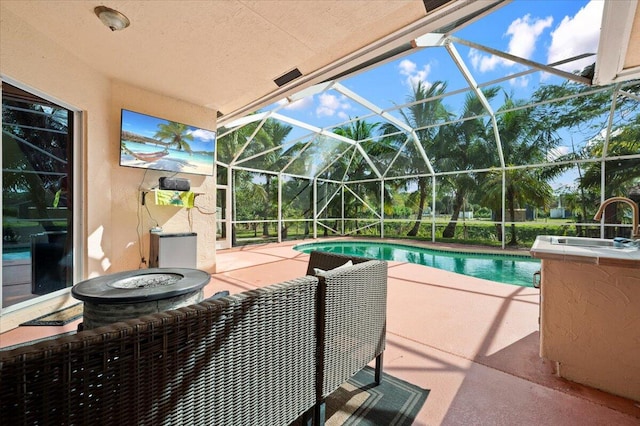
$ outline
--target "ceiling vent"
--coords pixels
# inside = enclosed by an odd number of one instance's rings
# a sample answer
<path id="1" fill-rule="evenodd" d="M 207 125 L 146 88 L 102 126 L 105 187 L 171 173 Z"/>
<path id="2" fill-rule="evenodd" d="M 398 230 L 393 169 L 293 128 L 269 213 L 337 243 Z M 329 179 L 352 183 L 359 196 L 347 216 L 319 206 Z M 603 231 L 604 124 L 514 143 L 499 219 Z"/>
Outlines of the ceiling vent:
<path id="1" fill-rule="evenodd" d="M 290 82 L 303 75 L 300 71 L 296 68 L 277 78 L 273 81 L 280 87 L 281 87 Z"/>
<path id="2" fill-rule="evenodd" d="M 452 0 L 423 0 L 424 5 L 427 12 L 428 13 L 429 13 L 438 8 L 451 1 Z"/>

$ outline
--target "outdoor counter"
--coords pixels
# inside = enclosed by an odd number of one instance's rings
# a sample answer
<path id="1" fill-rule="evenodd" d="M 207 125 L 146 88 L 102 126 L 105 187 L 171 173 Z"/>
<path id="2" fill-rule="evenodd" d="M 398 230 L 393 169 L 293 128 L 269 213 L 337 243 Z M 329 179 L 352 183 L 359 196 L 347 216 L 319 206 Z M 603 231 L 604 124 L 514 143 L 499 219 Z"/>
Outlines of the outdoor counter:
<path id="1" fill-rule="evenodd" d="M 568 238 L 566 237 L 538 236 L 535 241 L 530 251 L 531 255 L 535 258 L 595 264 L 599 265 L 640 268 L 640 249 L 631 246 L 618 248 L 616 247 L 596 246 L 595 244 L 608 242 L 610 240 L 572 237 L 576 241 L 581 240 L 594 243 L 594 246 L 564 244 L 555 244 L 552 242 L 554 238 Z"/>
<path id="2" fill-rule="evenodd" d="M 620 248 L 606 247 L 582 247 L 551 243 L 553 237 L 539 235 L 531 250 L 532 257 L 541 258 L 540 335 L 540 356 L 555 362 L 556 372 L 561 377 L 640 402 L 640 369 L 637 364 L 640 359 L 640 274 L 640 251 L 635 247 Z"/>

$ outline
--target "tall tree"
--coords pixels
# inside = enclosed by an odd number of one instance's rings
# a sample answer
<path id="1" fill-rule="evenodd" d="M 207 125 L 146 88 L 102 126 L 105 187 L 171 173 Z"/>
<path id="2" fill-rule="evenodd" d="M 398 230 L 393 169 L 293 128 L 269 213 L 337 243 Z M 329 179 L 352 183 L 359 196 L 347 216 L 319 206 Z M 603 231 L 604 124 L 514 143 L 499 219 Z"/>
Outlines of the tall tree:
<path id="1" fill-rule="evenodd" d="M 217 130 L 221 137 L 219 137 L 216 144 L 217 156 L 217 161 L 228 167 L 243 148 L 249 152 L 253 152 L 257 148 L 251 144 L 247 144 L 247 140 L 253 135 L 258 125 L 255 121 L 244 126 L 238 128 L 232 131 L 224 127 Z M 255 203 L 244 201 L 247 199 L 251 200 L 255 197 L 261 197 L 257 188 L 253 188 L 252 175 L 250 172 L 236 168 L 233 172 L 234 176 L 233 182 L 227 182 L 232 187 L 235 201 L 231 207 L 230 217 L 234 220 L 247 219 L 257 217 L 256 211 L 246 211 L 249 206 L 255 209 Z M 232 227 L 232 245 L 236 246 L 237 225 L 234 223 Z"/>
<path id="2" fill-rule="evenodd" d="M 408 108 L 399 111 L 406 124 L 414 129 L 420 143 L 427 154 L 437 154 L 436 144 L 439 128 L 436 124 L 449 120 L 452 115 L 442 102 L 442 95 L 446 92 L 447 82 L 437 81 L 430 86 L 420 81 L 414 86 L 412 92 L 407 98 Z M 417 198 L 417 212 L 413 227 L 408 231 L 407 236 L 417 236 L 419 230 L 430 185 L 430 178 L 425 175 L 428 171 L 424 160 L 412 143 L 408 143 L 405 148 L 402 165 L 397 159 L 393 167 L 401 167 L 405 175 L 414 177 L 406 181 L 408 187 L 416 187 L 415 195 L 409 198 Z M 383 128 L 383 134 L 394 135 L 395 143 L 399 148 L 404 144 L 408 136 L 392 124 L 385 124 Z M 433 164 L 438 158 L 431 158 Z"/>
<path id="3" fill-rule="evenodd" d="M 439 134 L 437 150 L 438 154 L 436 167 L 440 170 L 445 171 L 461 171 L 483 168 L 497 164 L 496 145 L 489 118 L 481 116 L 487 112 L 479 98 L 474 93 L 470 93 L 466 96 L 463 109 L 458 121 L 453 124 L 444 126 Z M 443 231 L 443 238 L 454 238 L 459 214 L 468 195 L 477 185 L 476 173 L 458 173 L 443 176 L 442 181 L 454 190 L 453 197 L 452 212 L 450 221 Z M 499 88 L 492 88 L 484 91 L 484 96 L 489 100 L 497 95 Z"/>
<path id="4" fill-rule="evenodd" d="M 523 168 L 519 169 L 510 169 L 505 171 L 505 202 L 511 224 L 511 238 L 508 245 L 518 245 L 517 240 L 516 227 L 514 222 L 516 218 L 516 209 L 531 204 L 538 206 L 547 206 L 552 199 L 553 195 L 553 191 L 550 185 L 540 177 L 536 170 Z M 488 177 L 484 183 L 483 190 L 484 195 L 483 200 L 484 204 L 491 207 L 496 211 L 502 211 L 502 173 L 498 171 L 490 172 Z"/>
<path id="5" fill-rule="evenodd" d="M 635 111 L 635 117 L 624 125 L 613 130 L 607 146 L 607 155 L 617 157 L 617 159 L 605 163 L 604 173 L 605 193 L 606 198 L 617 196 L 630 197 L 631 191 L 640 185 L 640 158 L 634 156 L 640 153 L 640 114 Z M 585 168 L 585 172 L 580 182 L 580 188 L 586 188 L 588 192 L 597 194 L 596 200 L 600 200 L 600 186 L 602 171 L 600 162 L 596 163 L 588 163 Z M 624 215 L 623 205 L 615 203 L 606 206 L 605 217 L 608 223 L 621 223 L 630 222 Z M 601 140 L 587 147 L 587 156 L 602 157 L 604 149 L 604 141 Z M 622 235 L 626 232 L 609 226 L 605 231 L 606 237 L 611 238 Z"/>
<path id="6" fill-rule="evenodd" d="M 333 130 L 336 134 L 350 139 L 357 144 L 364 144 L 364 150 L 370 155 L 375 155 L 378 148 L 381 144 L 377 143 L 371 143 L 370 139 L 375 136 L 376 130 L 380 125 L 380 123 L 372 123 L 361 120 L 355 120 L 350 123 L 337 128 Z M 345 164 L 345 168 L 348 168 L 345 178 L 348 180 L 356 180 L 366 178 L 372 175 L 370 166 L 359 153 L 355 147 L 352 155 L 342 157 L 344 161 L 348 161 L 350 164 Z M 361 204 L 360 200 L 352 196 L 347 196 L 345 199 L 345 216 L 354 218 L 355 222 L 355 228 L 358 229 L 358 221 L 359 211 Z M 355 183 L 350 185 L 351 189 L 365 200 L 374 197 L 374 199 L 379 200 L 379 191 L 374 191 L 370 194 L 371 191 L 367 191 L 367 185 L 360 183 Z"/>
<path id="7" fill-rule="evenodd" d="M 255 140 L 260 148 L 265 153 L 262 157 L 262 167 L 266 170 L 273 171 L 277 171 L 284 165 L 287 160 L 283 157 L 280 150 L 273 149 L 281 146 L 286 139 L 293 128 L 292 126 L 283 124 L 280 121 L 272 119 L 267 119 L 255 138 Z M 270 173 L 262 173 L 265 180 L 265 190 L 267 197 L 263 205 L 263 236 L 269 236 L 269 216 L 273 214 L 273 207 L 278 207 L 277 195 L 277 191 L 272 187 L 272 183 L 274 175 Z"/>
<path id="8" fill-rule="evenodd" d="M 569 82 L 558 85 L 544 85 L 533 94 L 533 101 L 542 103 L 536 108 L 539 115 L 544 117 L 549 128 L 562 129 L 571 133 L 571 148 L 570 152 L 557 158 L 559 164 L 549 169 L 556 173 L 575 167 L 578 173 L 576 194 L 576 201 L 579 207 L 580 222 L 593 217 L 601 195 L 601 178 L 602 170 L 600 161 L 580 163 L 580 160 L 590 160 L 599 159 L 605 156 L 618 158 L 605 164 L 605 197 L 623 195 L 640 182 L 640 159 L 631 157 L 640 153 L 640 104 L 637 99 L 640 94 L 640 85 L 637 81 L 621 85 L 612 85 L 606 90 L 595 90 L 591 87 Z M 607 207 L 614 213 L 607 213 L 607 217 L 618 216 L 618 205 L 614 204 Z M 582 137 L 582 142 L 577 148 L 573 140 L 577 137 Z M 615 110 L 611 110 L 611 103 L 615 99 Z M 548 99 L 558 99 L 551 103 L 543 101 Z"/>
<path id="9" fill-rule="evenodd" d="M 549 126 L 547 119 L 535 108 L 527 106 L 525 101 L 513 99 L 511 95 L 505 94 L 505 102 L 497 112 L 496 117 L 506 167 L 540 163 L 546 160 L 545 155 L 559 144 L 560 140 Z M 550 176 L 544 175 L 542 170 L 534 170 L 527 168 L 514 168 L 505 171 L 505 200 L 510 222 L 512 221 L 510 245 L 517 245 L 516 227 L 514 223 L 516 208 L 525 208 L 528 202 L 538 205 L 545 205 L 551 200 L 552 190 L 547 181 Z M 489 175 L 484 185 L 485 202 L 492 207 L 497 214 L 496 220 L 502 221 L 501 197 L 502 187 L 502 176 L 500 171 Z M 501 225 L 496 226 L 501 232 Z"/>

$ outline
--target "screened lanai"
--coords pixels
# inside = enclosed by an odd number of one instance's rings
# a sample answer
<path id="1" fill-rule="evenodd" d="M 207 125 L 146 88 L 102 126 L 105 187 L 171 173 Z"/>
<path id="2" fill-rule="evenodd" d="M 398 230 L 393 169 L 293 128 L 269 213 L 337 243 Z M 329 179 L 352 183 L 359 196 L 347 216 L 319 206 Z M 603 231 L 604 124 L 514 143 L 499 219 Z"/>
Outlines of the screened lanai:
<path id="1" fill-rule="evenodd" d="M 371 62 L 303 90 L 241 118 L 222 122 L 218 130 L 217 167 L 218 205 L 225 205 L 219 228 L 222 239 L 231 234 L 232 244 L 341 235 L 416 239 L 507 247 L 530 247 L 537 235 L 565 235 L 606 238 L 631 235 L 632 211 L 623 204 L 611 205 L 601 221 L 593 218 L 601 202 L 614 195 L 640 200 L 640 80 L 623 80 L 606 85 L 598 79 L 598 56 L 604 54 L 599 30 L 602 20 L 603 2 L 575 2 L 570 15 L 554 15 L 548 2 L 514 2 L 422 35 Z"/>

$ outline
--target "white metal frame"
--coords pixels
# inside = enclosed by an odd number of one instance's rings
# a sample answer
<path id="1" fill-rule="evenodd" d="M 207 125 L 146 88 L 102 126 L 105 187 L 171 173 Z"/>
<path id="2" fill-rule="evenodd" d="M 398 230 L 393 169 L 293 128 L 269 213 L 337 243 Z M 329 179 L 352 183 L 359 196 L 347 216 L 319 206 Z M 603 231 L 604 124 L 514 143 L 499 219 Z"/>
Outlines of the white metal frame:
<path id="1" fill-rule="evenodd" d="M 363 141 L 357 141 L 332 133 L 328 128 L 321 128 L 292 119 L 278 112 L 285 104 L 267 112 L 244 117 L 228 125 L 228 134 L 239 126 L 252 122 L 260 122 L 254 133 L 228 166 L 232 169 L 245 170 L 282 176 L 289 176 L 313 180 L 314 211 L 313 216 L 314 239 L 319 225 L 339 234 L 344 234 L 344 203 L 344 191 L 348 190 L 370 210 L 374 212 L 380 223 L 381 235 L 384 236 L 384 185 L 386 181 L 421 176 L 432 178 L 431 209 L 435 212 L 436 192 L 436 177 L 450 174 L 486 172 L 492 170 L 500 170 L 502 174 L 502 219 L 499 224 L 502 229 L 502 247 L 505 247 L 506 216 L 506 191 L 505 187 L 506 171 L 515 169 L 567 164 L 600 162 L 603 172 L 607 159 L 607 149 L 617 97 L 621 95 L 640 101 L 640 96 L 625 91 L 623 83 L 616 85 L 613 90 L 609 87 L 598 87 L 579 95 L 573 95 L 560 99 L 552 99 L 511 109 L 529 108 L 578 96 L 585 96 L 605 90 L 612 90 L 612 103 L 608 126 L 605 132 L 605 147 L 602 157 L 561 163 L 547 163 L 519 166 L 508 166 L 505 161 L 495 112 L 482 92 L 482 88 L 538 71 L 549 73 L 584 84 L 590 84 L 589 80 L 582 76 L 565 72 L 555 68 L 557 65 L 581 59 L 590 55 L 583 54 L 552 64 L 546 65 L 512 55 L 449 35 L 429 34 L 414 40 L 413 47 L 420 50 L 424 46 L 443 46 L 467 82 L 468 87 L 447 93 L 438 97 L 446 97 L 472 91 L 480 100 L 485 110 L 485 116 L 490 118 L 498 154 L 499 164 L 492 168 L 458 171 L 436 172 L 417 135 L 416 130 L 394 116 L 390 112 L 412 106 L 416 102 L 383 109 L 336 81 L 328 81 L 308 88 L 288 99 L 292 101 L 333 90 L 372 112 L 337 124 L 333 128 L 351 123 L 358 119 L 365 119 L 377 116 L 379 121 L 392 123 L 406 135 L 406 140 L 384 170 L 379 170 L 362 146 Z M 345 155 L 351 155 L 351 162 L 357 150 L 377 177 L 368 181 L 379 181 L 382 200 L 379 212 L 347 187 L 356 181 L 347 181 L 345 173 L 340 183 L 343 210 L 341 229 L 332 229 L 319 222 L 329 203 L 337 194 L 333 194 L 322 207 L 317 205 L 317 186 L 319 181 L 325 181 L 321 176 Z M 528 69 L 513 75 L 478 84 L 455 47 L 456 43 L 471 47 L 525 65 Z M 309 131 L 309 133 L 287 142 L 282 146 L 240 160 L 243 152 L 260 128 L 269 117 Z M 287 169 L 309 148 L 317 136 L 328 137 L 346 144 L 346 149 L 312 176 L 299 176 L 287 173 Z M 243 163 L 267 153 L 308 139 L 296 158 L 292 158 L 280 171 L 266 171 L 243 167 Z M 390 171 L 409 143 L 413 143 L 418 153 L 424 161 L 426 170 L 423 174 L 411 176 L 390 176 Z M 279 187 L 278 225 L 282 226 L 281 203 L 281 188 Z M 432 237 L 435 241 L 435 214 L 431 219 Z M 602 200 L 604 200 L 604 172 L 602 180 Z M 640 158 L 639 154 L 623 158 Z M 421 102 L 430 102 L 437 98 L 431 98 Z M 425 128 L 444 125 L 440 123 Z"/>

